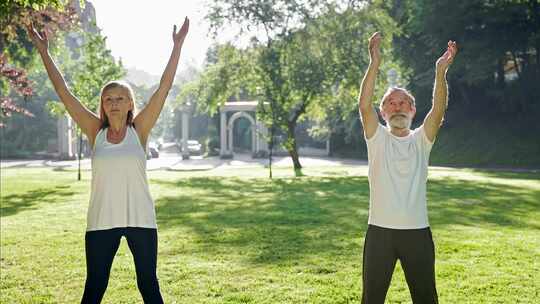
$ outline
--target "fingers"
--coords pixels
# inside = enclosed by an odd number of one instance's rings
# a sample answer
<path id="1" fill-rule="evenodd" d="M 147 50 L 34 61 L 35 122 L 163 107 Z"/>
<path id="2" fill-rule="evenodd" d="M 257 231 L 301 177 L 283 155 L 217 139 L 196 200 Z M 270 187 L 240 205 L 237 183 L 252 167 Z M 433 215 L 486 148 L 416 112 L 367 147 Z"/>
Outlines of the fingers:
<path id="1" fill-rule="evenodd" d="M 173 39 L 175 43 L 179 43 L 183 42 L 188 32 L 189 28 L 189 18 L 186 16 L 182 25 L 180 29 L 177 32 L 177 27 L 178 26 L 174 25 L 173 30 Z"/>
<path id="2" fill-rule="evenodd" d="M 31 38 L 35 38 L 38 35 L 37 32 L 34 27 L 33 23 L 29 23 L 31 24 L 27 24 L 26 28 L 28 33 L 29 34 Z"/>
<path id="3" fill-rule="evenodd" d="M 182 26 L 182 29 L 181 30 L 187 31 L 189 28 L 189 20 L 187 16 L 186 16 L 184 20 L 184 22 Z"/>
<path id="4" fill-rule="evenodd" d="M 34 27 L 33 24 L 27 27 L 27 30 L 30 37 L 34 42 L 34 43 L 44 41 L 46 36 L 44 32 L 39 33 Z"/>
<path id="5" fill-rule="evenodd" d="M 380 38 L 381 36 L 379 32 L 374 32 L 376 33 L 373 33 L 371 37 L 370 36 L 369 40 L 377 39 L 375 38 Z"/>
<path id="6" fill-rule="evenodd" d="M 450 63 L 451 62 L 453 58 L 452 54 L 450 50 L 448 50 L 444 53 L 443 57 Z"/>
<path id="7" fill-rule="evenodd" d="M 451 64 L 454 59 L 457 53 L 458 49 L 457 50 L 457 45 L 455 41 L 451 41 L 450 49 L 451 55 L 450 60 L 450 62 Z"/>
<path id="8" fill-rule="evenodd" d="M 375 32 L 369 39 L 368 46 L 369 50 L 372 51 L 379 48 L 381 40 L 381 36 L 379 32 Z"/>
<path id="9" fill-rule="evenodd" d="M 379 42 L 380 42 L 381 38 L 381 34 L 379 32 L 375 32 L 369 39 L 369 43 L 370 45 L 375 44 Z"/>
<path id="10" fill-rule="evenodd" d="M 455 41 L 449 40 L 447 44 L 447 48 L 443 55 L 442 54 L 441 59 L 443 59 L 449 64 L 451 64 L 453 61 L 457 52 L 457 45 Z"/>
<path id="11" fill-rule="evenodd" d="M 187 32 L 189 28 L 189 18 L 186 16 L 182 25 L 179 31 L 177 33 L 177 27 L 178 26 L 174 25 L 174 30 L 173 34 L 176 35 Z"/>
<path id="12" fill-rule="evenodd" d="M 31 38 L 33 38 L 39 41 L 47 41 L 48 39 L 48 35 L 46 30 L 38 31 L 35 27 L 32 21 L 27 27 L 28 33 L 30 34 Z"/>
<path id="13" fill-rule="evenodd" d="M 455 55 L 456 54 L 458 49 L 457 50 L 457 45 L 455 41 L 450 40 L 449 42 L 448 40 L 448 45 L 447 49 L 453 54 L 451 55 Z"/>

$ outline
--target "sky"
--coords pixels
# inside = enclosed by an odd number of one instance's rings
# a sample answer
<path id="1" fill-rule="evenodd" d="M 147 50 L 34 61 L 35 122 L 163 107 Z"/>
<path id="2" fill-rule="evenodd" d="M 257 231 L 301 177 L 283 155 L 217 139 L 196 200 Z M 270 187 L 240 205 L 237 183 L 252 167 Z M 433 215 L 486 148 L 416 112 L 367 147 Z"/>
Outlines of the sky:
<path id="1" fill-rule="evenodd" d="M 212 40 L 208 33 L 208 23 L 204 21 L 205 11 L 205 0 L 154 0 L 150 1 L 134 0 L 90 0 L 96 11 L 97 26 L 102 30 L 102 34 L 107 37 L 107 45 L 116 59 L 121 58 L 124 66 L 128 68 L 136 68 L 158 76 L 162 74 L 170 55 L 173 46 L 172 37 L 173 25 L 176 24 L 179 29 L 186 15 L 190 20 L 190 28 L 182 49 L 179 71 L 189 63 L 199 66 L 203 63 L 207 49 L 211 45 Z"/>

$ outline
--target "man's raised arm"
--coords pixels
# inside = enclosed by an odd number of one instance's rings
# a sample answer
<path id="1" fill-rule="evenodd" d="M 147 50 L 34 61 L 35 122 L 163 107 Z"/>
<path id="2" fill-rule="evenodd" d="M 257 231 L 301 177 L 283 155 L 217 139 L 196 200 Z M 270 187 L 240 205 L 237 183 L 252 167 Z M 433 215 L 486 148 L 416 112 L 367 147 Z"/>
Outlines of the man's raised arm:
<path id="1" fill-rule="evenodd" d="M 362 81 L 359 98 L 359 110 L 364 132 L 365 139 L 369 139 L 374 135 L 378 125 L 378 117 L 373 105 L 373 96 L 376 79 L 381 60 L 380 49 L 381 36 L 380 33 L 376 32 L 369 38 L 369 45 L 370 63 Z"/>
<path id="2" fill-rule="evenodd" d="M 448 103 L 448 90 L 446 76 L 447 71 L 454 59 L 457 53 L 457 44 L 453 41 L 449 41 L 446 52 L 436 61 L 436 69 L 433 96 L 432 107 L 430 111 L 427 115 L 424 121 L 424 128 L 427 138 L 432 142 L 434 141 L 442 122 Z"/>

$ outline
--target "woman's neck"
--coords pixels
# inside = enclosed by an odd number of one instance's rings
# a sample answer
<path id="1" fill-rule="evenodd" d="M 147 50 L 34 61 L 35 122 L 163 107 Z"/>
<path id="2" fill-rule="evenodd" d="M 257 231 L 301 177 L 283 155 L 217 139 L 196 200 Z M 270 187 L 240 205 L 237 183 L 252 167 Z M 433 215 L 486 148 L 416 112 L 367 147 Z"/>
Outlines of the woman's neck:
<path id="1" fill-rule="evenodd" d="M 109 128 L 114 132 L 121 132 L 126 126 L 125 122 L 120 120 L 110 120 L 109 123 Z"/>

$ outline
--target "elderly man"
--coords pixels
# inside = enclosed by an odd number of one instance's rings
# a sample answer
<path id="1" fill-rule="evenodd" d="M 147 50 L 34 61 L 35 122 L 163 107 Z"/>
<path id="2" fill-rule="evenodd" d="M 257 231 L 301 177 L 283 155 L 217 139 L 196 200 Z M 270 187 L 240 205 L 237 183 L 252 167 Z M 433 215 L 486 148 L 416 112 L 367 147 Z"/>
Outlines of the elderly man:
<path id="1" fill-rule="evenodd" d="M 381 35 L 375 32 L 369 40 L 370 64 L 362 82 L 359 100 L 359 108 L 368 150 L 370 199 L 368 227 L 365 238 L 363 258 L 363 286 L 362 303 L 384 303 L 396 262 L 399 259 L 405 274 L 413 302 L 418 303 L 438 303 L 435 281 L 435 251 L 427 215 L 426 196 L 426 187 L 429 155 L 447 107 L 448 94 L 447 90 L 446 73 L 457 52 L 456 42 L 449 41 L 446 52 L 437 60 L 432 107 L 421 126 L 413 130 L 410 129 L 412 120 L 416 112 L 414 97 L 404 88 L 391 88 L 384 94 L 380 106 L 381 114 L 386 123 L 386 127 L 380 124 L 377 113 L 373 107 L 372 100 L 376 77 L 381 62 L 380 49 Z"/>

